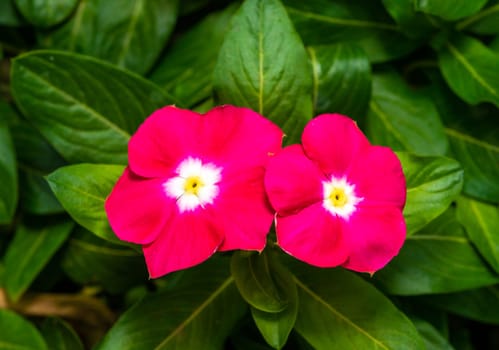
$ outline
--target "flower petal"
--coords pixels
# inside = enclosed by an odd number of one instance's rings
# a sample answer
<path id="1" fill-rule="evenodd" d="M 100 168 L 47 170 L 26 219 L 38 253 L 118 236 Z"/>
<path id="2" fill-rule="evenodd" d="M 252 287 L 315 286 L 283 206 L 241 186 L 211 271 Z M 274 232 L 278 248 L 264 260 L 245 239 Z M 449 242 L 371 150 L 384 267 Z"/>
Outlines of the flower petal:
<path id="1" fill-rule="evenodd" d="M 222 251 L 238 249 L 262 251 L 266 244 L 266 238 L 272 223 L 274 216 L 274 212 L 268 201 L 263 182 L 264 171 L 264 167 L 252 167 L 243 172 L 226 174 L 231 180 L 221 184 L 220 195 L 217 199 L 216 205 L 217 211 L 217 221 L 220 226 L 220 230 L 224 233 L 225 237 L 223 244 L 218 250 Z"/>
<path id="2" fill-rule="evenodd" d="M 154 112 L 151 116 L 148 117 L 131 138 L 128 145 L 128 151 L 129 165 L 133 172 L 144 177 L 159 177 L 170 176 L 174 172 L 180 161 L 189 155 L 198 155 L 199 147 L 199 142 L 198 137 L 201 124 L 201 115 L 191 111 L 177 108 L 173 106 L 168 106 Z"/>
<path id="3" fill-rule="evenodd" d="M 400 209 L 393 207 L 368 207 L 359 209 L 348 221 L 343 221 L 342 228 L 342 233 L 350 248 L 351 253 L 348 259 L 342 266 L 355 271 L 372 273 L 382 268 L 398 253 L 404 242 L 406 235 L 406 229 L 404 219 Z"/>
<path id="4" fill-rule="evenodd" d="M 265 186 L 271 203 L 274 208 L 281 215 L 292 214 L 300 209 L 322 201 L 322 182 L 325 178 L 316 165 L 306 157 L 301 146 L 297 145 L 293 145 L 285 148 L 270 159 L 265 176 Z"/>
<path id="5" fill-rule="evenodd" d="M 357 154 L 370 145 L 368 140 L 352 119 L 338 114 L 324 114 L 318 116 L 310 121 L 305 127 L 302 136 L 302 142 L 305 153 L 312 161 L 317 163 L 319 167 L 328 177 L 332 175 L 336 177 L 341 177 L 347 170 Z"/>
<path id="6" fill-rule="evenodd" d="M 250 109 L 226 105 L 214 108 L 202 117 L 202 125 L 199 137 L 204 154 L 216 163 L 236 168 L 243 168 L 255 166 L 265 166 L 270 155 L 277 152 L 281 147 L 283 133 L 280 128 L 269 120 L 263 117 Z"/>
<path id="7" fill-rule="evenodd" d="M 147 245 L 143 246 L 143 250 L 148 270 L 151 278 L 157 278 L 171 272 L 191 267 L 201 263 L 206 260 L 215 253 L 219 245 L 222 243 L 223 235 L 218 231 L 213 218 L 213 212 L 209 210 L 199 210 L 191 212 L 186 212 L 180 215 L 176 215 L 163 230 L 156 240 Z"/>
<path id="8" fill-rule="evenodd" d="M 105 202 L 105 209 L 111 226 L 116 235 L 122 240 L 139 244 L 146 244 L 152 242 L 159 234 L 163 226 L 173 215 L 177 211 L 175 201 L 167 196 L 163 190 L 163 179 L 145 179 L 136 175 L 127 167 Z"/>
<path id="9" fill-rule="evenodd" d="M 352 164 L 347 175 L 348 180 L 355 185 L 355 191 L 358 196 L 364 198 L 360 205 L 364 206 L 381 205 L 391 205 L 400 209 L 403 209 L 406 199 L 406 184 L 404 175 L 401 164 L 395 153 L 390 149 L 386 147 L 376 146 L 371 146 L 364 151 Z"/>
<path id="10" fill-rule="evenodd" d="M 346 260 L 349 254 L 348 246 L 344 244 L 344 240 L 341 234 L 341 224 L 340 219 L 326 212 L 321 203 L 317 203 L 305 208 L 294 215 L 282 217 L 278 216 L 276 220 L 276 229 L 278 245 L 286 252 L 296 258 L 315 266 L 324 267 L 333 267 L 343 264 Z"/>

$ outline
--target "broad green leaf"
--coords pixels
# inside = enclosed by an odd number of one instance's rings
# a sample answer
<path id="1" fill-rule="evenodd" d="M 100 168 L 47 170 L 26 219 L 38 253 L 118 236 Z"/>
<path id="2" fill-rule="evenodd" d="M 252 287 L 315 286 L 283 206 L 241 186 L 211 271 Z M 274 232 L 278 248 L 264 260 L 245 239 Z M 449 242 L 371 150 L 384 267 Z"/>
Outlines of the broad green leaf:
<path id="1" fill-rule="evenodd" d="M 460 30 L 464 30 L 473 32 L 477 34 L 499 34 L 499 1 L 495 0 L 491 0 L 482 10 L 474 15 L 464 19 L 456 25 L 456 29 Z"/>
<path id="2" fill-rule="evenodd" d="M 442 336 L 438 330 L 433 327 L 430 323 L 420 319 L 411 318 L 412 323 L 414 324 L 423 340 L 426 346 L 426 350 L 452 350 L 454 349 L 450 343 Z"/>
<path id="3" fill-rule="evenodd" d="M 0 26 L 19 26 L 25 24 L 23 19 L 17 11 L 13 0 L 2 0 L 0 3 Z"/>
<path id="4" fill-rule="evenodd" d="M 0 333 L 0 348 L 11 350 L 49 350 L 38 330 L 30 323 L 12 311 L 5 309 L 0 309 L 0 329 L 2 330 Z"/>
<path id="5" fill-rule="evenodd" d="M 13 239 L 10 243 L 6 252 L 4 260 L 5 264 L 5 275 L 4 282 L 6 290 L 10 298 L 15 302 L 24 293 L 53 256 L 66 240 L 74 226 L 73 222 L 69 220 L 55 219 L 50 218 L 30 224 L 26 223 L 22 223 L 18 226 Z"/>
<path id="6" fill-rule="evenodd" d="M 312 77 L 306 51 L 291 23 L 284 8 L 278 0 L 249 0 L 244 2 L 232 21 L 232 26 L 226 34 L 215 69 L 214 78 L 214 89 L 219 103 L 225 103 L 248 107 L 277 123 L 287 135 L 288 142 L 297 141 L 305 124 L 312 116 Z"/>
<path id="7" fill-rule="evenodd" d="M 234 5 L 222 11 L 209 15 L 198 24 L 188 31 L 178 37 L 150 75 L 150 79 L 184 103 L 191 107 L 211 97 L 213 76 L 214 69 L 223 40 L 231 19 L 236 9 Z"/>
<path id="8" fill-rule="evenodd" d="M 333 1 L 323 0 L 310 1 L 290 0 L 284 0 L 283 2 L 298 32 L 307 46 L 330 44 L 341 42 L 347 42 L 356 44 L 362 47 L 369 57 L 370 61 L 375 62 L 387 61 L 404 55 L 416 48 L 420 43 L 406 37 L 384 9 L 380 1 L 366 0 L 358 0 L 354 2 L 347 0 L 337 0 Z"/>
<path id="9" fill-rule="evenodd" d="M 296 320 L 298 301 L 297 290 L 291 274 L 286 268 L 281 265 L 273 251 L 268 249 L 260 254 L 249 254 L 245 252 L 234 253 L 231 260 L 231 272 L 239 291 L 243 297 L 251 306 L 251 312 L 256 325 L 264 338 L 273 348 L 280 349 L 284 346 Z"/>
<path id="10" fill-rule="evenodd" d="M 23 113 L 61 155 L 69 162 L 82 162 L 123 164 L 127 163 L 127 143 L 130 136 L 150 113 L 164 105 L 172 102 L 159 87 L 135 75 L 89 57 L 52 51 L 34 51 L 14 59 L 12 67 L 12 92 L 18 106 Z"/>
<path id="11" fill-rule="evenodd" d="M 76 282 L 82 284 L 96 284 L 101 286 L 108 292 L 117 294 L 134 286 L 143 283 L 148 279 L 143 256 L 134 250 L 122 245 L 116 245 L 103 240 L 92 234 L 79 226 L 68 242 L 68 246 L 63 255 L 61 265 L 68 276 Z"/>
<path id="12" fill-rule="evenodd" d="M 424 302 L 442 309 L 454 314 L 485 323 L 499 325 L 499 286 L 490 286 L 457 293 L 433 295 L 430 297 L 423 297 Z"/>
<path id="13" fill-rule="evenodd" d="M 71 327 L 69 324 L 62 320 L 57 318 L 46 318 L 40 328 L 40 332 L 44 338 L 48 348 L 54 350 L 84 350 L 83 344 L 75 331 Z"/>
<path id="14" fill-rule="evenodd" d="M 44 28 L 58 24 L 68 17 L 74 10 L 79 0 L 15 0 L 15 3 L 18 9 L 27 21 L 35 26 Z"/>
<path id="15" fill-rule="evenodd" d="M 48 34 L 42 34 L 42 42 L 45 47 L 73 51 L 103 59 L 124 68 L 143 74 L 151 68 L 166 44 L 176 22 L 178 7 L 178 0 L 158 0 L 154 1 L 142 0 L 117 0 L 113 1 L 88 0 L 81 1 L 71 20 Z"/>
<path id="16" fill-rule="evenodd" d="M 316 349 L 320 350 L 349 349 L 424 349 L 424 345 L 415 328 L 405 315 L 401 312 L 380 292 L 360 277 L 343 269 L 319 269 L 301 264 L 295 264 L 294 272 L 299 295 L 299 309 L 295 329 L 308 342 Z"/>
<path id="17" fill-rule="evenodd" d="M 223 343 L 230 333 L 235 324 L 245 313 L 246 307 L 238 292 L 228 268 L 229 260 L 213 258 L 201 265 L 183 272 L 182 281 L 172 289 L 149 295 L 125 312 L 104 338 L 97 350 L 157 349 L 208 350 L 218 350 L 223 348 Z"/>
<path id="18" fill-rule="evenodd" d="M 64 208 L 75 221 L 96 235 L 106 240 L 114 243 L 123 244 L 115 235 L 110 226 L 104 208 L 105 201 L 125 167 L 118 165 L 77 164 L 60 168 L 46 177 L 52 190 Z"/>
<path id="19" fill-rule="evenodd" d="M 44 176 L 61 166 L 65 165 L 65 161 L 62 158 L 34 127 L 24 120 L 19 120 L 12 125 L 12 134 L 20 169 L 20 203 L 22 208 L 31 213 L 44 215 L 49 214 L 60 213 L 64 211 L 60 204 L 55 197 L 43 176 Z"/>
<path id="20" fill-rule="evenodd" d="M 416 11 L 414 4 L 414 0 L 382 0 L 382 2 L 387 11 L 399 26 L 402 31 L 409 37 L 414 38 L 426 37 L 434 30 L 438 28 L 436 21 L 427 15 Z"/>
<path id="21" fill-rule="evenodd" d="M 397 151 L 407 151 L 422 155 L 445 155 L 448 145 L 443 126 L 436 108 L 431 99 L 426 94 L 418 92 L 408 86 L 399 75 L 394 72 L 376 73 L 373 78 L 373 90 L 367 118 L 366 129 L 367 135 L 373 143 L 388 146 Z"/>
<path id="22" fill-rule="evenodd" d="M 499 203 L 499 157 L 499 123 L 495 123 L 497 108 L 490 104 L 481 104 L 477 106 L 469 106 L 452 93 L 443 80 L 440 74 L 429 73 L 432 83 L 428 92 L 433 99 L 446 126 L 445 130 L 450 144 L 450 153 L 452 157 L 459 161 L 464 171 L 464 181 L 463 192 L 470 196 L 491 202 Z"/>
<path id="23" fill-rule="evenodd" d="M 407 191 L 407 201 L 404 210 L 404 217 L 406 221 L 408 236 L 422 228 L 445 211 L 461 191 L 463 180 L 463 171 L 459 164 L 453 159 L 442 157 L 421 157 L 408 153 L 396 153 L 401 162 L 406 179 Z"/>
<path id="24" fill-rule="evenodd" d="M 408 237 L 399 254 L 384 268 L 374 275 L 374 279 L 389 293 L 399 295 L 409 295 L 445 293 L 470 289 L 494 284 L 499 282 L 499 275 L 490 269 L 486 263 L 477 252 L 467 237 L 460 223 L 456 220 L 454 211 L 450 209 L 419 232 Z"/>
<path id="25" fill-rule="evenodd" d="M 315 115 L 326 113 L 340 113 L 356 119 L 358 121 L 364 117 L 371 94 L 371 70 L 368 58 L 362 49 L 357 46 L 346 43 L 339 43 L 334 45 L 312 46 L 308 47 L 307 49 L 312 66 L 313 76 L 313 99 L 315 111 Z"/>
<path id="26" fill-rule="evenodd" d="M 490 265 L 499 273 L 499 209 L 497 205 L 493 205 L 478 201 L 462 196 L 457 203 L 457 217 L 465 228 L 470 239 Z"/>
<path id="27" fill-rule="evenodd" d="M 3 115 L 0 115 L 0 196 L 0 224 L 5 224 L 10 223 L 13 218 L 17 206 L 18 196 L 18 183 L 16 157 L 10 131 Z"/>
<path id="28" fill-rule="evenodd" d="M 499 60 L 498 56 L 478 40 L 462 35 L 455 35 L 452 39 L 447 42 L 438 50 L 439 65 L 445 79 L 453 91 L 465 101 L 470 104 L 476 104 L 480 102 L 491 102 L 499 107 Z"/>
<path id="29" fill-rule="evenodd" d="M 435 15 L 447 20 L 451 21 L 472 15 L 477 12 L 486 4 L 488 0 L 472 0 L 474 1 L 466 0 L 415 0 L 414 5 L 416 10 L 429 14 Z"/>

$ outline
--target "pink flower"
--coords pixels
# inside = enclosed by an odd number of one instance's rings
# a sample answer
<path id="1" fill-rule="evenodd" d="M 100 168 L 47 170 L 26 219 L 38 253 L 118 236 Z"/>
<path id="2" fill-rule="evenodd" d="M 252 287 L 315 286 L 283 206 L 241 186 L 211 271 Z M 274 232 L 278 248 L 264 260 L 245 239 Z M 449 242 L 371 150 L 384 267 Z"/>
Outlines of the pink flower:
<path id="1" fill-rule="evenodd" d="M 310 264 L 321 267 L 341 266 L 355 271 L 372 273 L 386 265 L 399 251 L 405 239 L 405 224 L 402 213 L 406 197 L 405 181 L 400 162 L 392 150 L 379 146 L 372 146 L 352 119 L 336 114 L 325 114 L 317 117 L 309 122 L 302 135 L 302 145 L 294 145 L 286 147 L 272 158 L 268 165 L 265 180 L 266 189 L 271 203 L 276 210 L 276 228 L 278 244 L 287 253 Z"/>
<path id="2" fill-rule="evenodd" d="M 105 208 L 112 228 L 120 239 L 142 245 L 150 277 L 155 278 L 173 271 L 190 267 L 204 261 L 217 251 L 224 251 L 237 249 L 262 251 L 266 243 L 266 237 L 274 215 L 264 189 L 264 172 L 269 157 L 281 148 L 282 132 L 278 127 L 258 114 L 248 109 L 229 106 L 217 107 L 204 115 L 170 106 L 154 112 L 139 128 L 131 138 L 128 146 L 129 164 L 106 201 Z"/>

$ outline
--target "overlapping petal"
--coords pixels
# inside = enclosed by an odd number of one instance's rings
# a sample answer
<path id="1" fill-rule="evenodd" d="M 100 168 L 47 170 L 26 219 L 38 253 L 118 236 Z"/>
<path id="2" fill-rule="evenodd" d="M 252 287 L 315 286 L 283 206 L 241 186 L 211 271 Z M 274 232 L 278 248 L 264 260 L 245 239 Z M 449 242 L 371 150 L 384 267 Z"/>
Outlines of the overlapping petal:
<path id="1" fill-rule="evenodd" d="M 302 136 L 302 144 L 306 154 L 325 174 L 340 177 L 347 171 L 351 164 L 358 154 L 370 146 L 369 142 L 353 120 L 347 117 L 337 114 L 323 114 L 311 120 L 305 127 Z"/>

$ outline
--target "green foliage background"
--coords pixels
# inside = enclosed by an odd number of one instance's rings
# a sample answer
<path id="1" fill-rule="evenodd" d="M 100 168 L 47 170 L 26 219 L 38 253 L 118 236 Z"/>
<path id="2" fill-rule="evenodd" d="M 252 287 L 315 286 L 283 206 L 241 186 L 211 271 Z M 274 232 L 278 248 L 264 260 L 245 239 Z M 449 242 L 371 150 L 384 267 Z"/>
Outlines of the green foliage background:
<path id="1" fill-rule="evenodd" d="M 239 1 L 173 0 L 2 0 L 0 10 L 0 348 L 33 349 L 327 349 L 499 349 L 499 73 L 499 0 L 253 0 Z M 102 204 L 126 164 L 128 139 L 151 112 L 169 103 L 203 112 L 220 103 L 247 106 L 277 123 L 288 134 L 285 143 L 298 142 L 303 127 L 314 115 L 337 112 L 353 117 L 372 142 L 396 150 L 407 178 L 407 241 L 397 257 L 372 277 L 339 269 L 316 269 L 292 260 L 271 244 L 261 256 L 241 252 L 220 254 L 198 267 L 149 281 L 139 248 L 118 241 L 108 224 Z"/>

